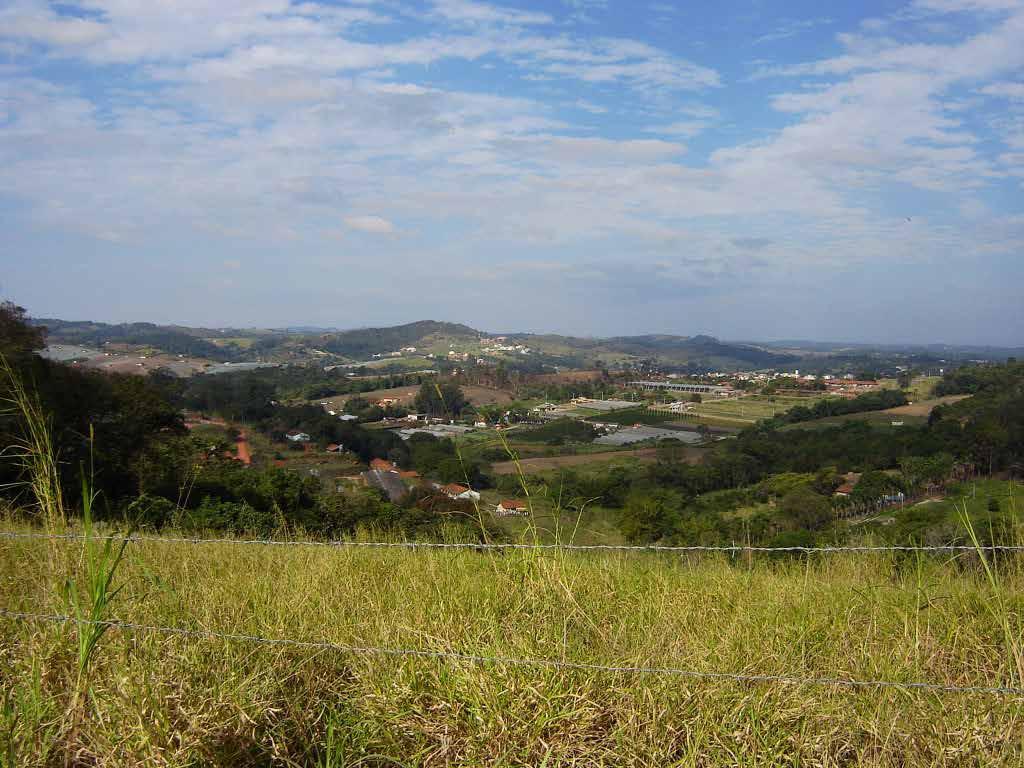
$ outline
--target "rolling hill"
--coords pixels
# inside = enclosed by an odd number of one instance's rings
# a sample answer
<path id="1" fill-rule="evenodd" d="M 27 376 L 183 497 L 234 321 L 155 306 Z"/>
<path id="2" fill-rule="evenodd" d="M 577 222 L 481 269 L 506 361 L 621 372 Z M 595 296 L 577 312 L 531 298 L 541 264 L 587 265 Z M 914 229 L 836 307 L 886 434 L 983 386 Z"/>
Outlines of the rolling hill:
<path id="1" fill-rule="evenodd" d="M 425 320 L 395 326 L 362 328 L 338 331 L 192 328 L 181 326 L 162 326 L 149 323 L 108 324 L 88 321 L 68 321 L 48 318 L 35 321 L 48 329 L 49 343 L 99 347 L 105 344 L 124 344 L 218 361 L 331 362 L 357 362 L 413 346 L 419 355 L 431 352 L 442 357 L 451 349 L 476 355 L 481 349 L 481 339 L 491 335 L 462 324 Z M 507 333 L 507 343 L 527 345 L 531 351 L 529 356 L 511 356 L 509 361 L 519 366 L 586 368 L 601 362 L 610 365 L 630 365 L 639 361 L 694 370 L 729 370 L 783 366 L 799 359 L 790 354 L 753 345 L 724 342 L 709 336 L 648 335 L 590 338 L 550 334 Z"/>

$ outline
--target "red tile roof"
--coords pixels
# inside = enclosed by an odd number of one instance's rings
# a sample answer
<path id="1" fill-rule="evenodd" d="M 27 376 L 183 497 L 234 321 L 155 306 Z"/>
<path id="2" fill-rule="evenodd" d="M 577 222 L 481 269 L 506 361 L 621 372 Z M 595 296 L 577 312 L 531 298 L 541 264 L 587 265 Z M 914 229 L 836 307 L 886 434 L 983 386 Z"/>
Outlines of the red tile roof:
<path id="1" fill-rule="evenodd" d="M 376 458 L 371 460 L 370 465 L 371 469 L 388 471 L 394 469 L 394 463 L 382 459 Z"/>
<path id="2" fill-rule="evenodd" d="M 446 493 L 452 495 L 458 495 L 466 492 L 470 489 L 465 486 L 453 483 L 442 486 L 442 490 Z"/>
<path id="3" fill-rule="evenodd" d="M 499 503 L 501 507 L 506 510 L 523 510 L 528 509 L 528 505 L 525 501 L 516 499 L 510 500 L 503 500 Z"/>

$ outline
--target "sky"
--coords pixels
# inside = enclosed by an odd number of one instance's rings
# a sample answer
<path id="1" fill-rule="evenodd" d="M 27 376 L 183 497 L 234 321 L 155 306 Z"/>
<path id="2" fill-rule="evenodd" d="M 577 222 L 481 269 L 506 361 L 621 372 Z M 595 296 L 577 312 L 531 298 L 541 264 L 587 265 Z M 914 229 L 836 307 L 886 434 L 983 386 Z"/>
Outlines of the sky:
<path id="1" fill-rule="evenodd" d="M 724 338 L 1020 344 L 1024 339 L 1024 0 L 927 0 L 670 2 L 666 0 L 227 0 L 0 0 L 0 293 L 41 317 L 241 327 L 389 325 L 427 318 L 462 322 L 487 331 L 547 331 L 591 335 L 707 333 Z"/>

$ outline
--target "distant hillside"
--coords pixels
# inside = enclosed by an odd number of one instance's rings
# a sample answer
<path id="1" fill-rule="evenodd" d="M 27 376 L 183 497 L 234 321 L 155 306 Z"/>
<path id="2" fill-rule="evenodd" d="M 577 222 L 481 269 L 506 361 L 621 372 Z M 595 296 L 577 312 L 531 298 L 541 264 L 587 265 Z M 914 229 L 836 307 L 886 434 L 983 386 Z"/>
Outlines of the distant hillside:
<path id="1" fill-rule="evenodd" d="M 342 356 L 361 359 L 373 354 L 393 351 L 409 346 L 421 346 L 426 341 L 442 337 L 476 342 L 481 333 L 465 325 L 427 320 L 397 326 L 359 329 L 321 335 L 318 342 L 319 346 L 326 351 Z"/>
<path id="2" fill-rule="evenodd" d="M 753 367 L 758 368 L 784 365 L 797 359 L 789 354 L 767 350 L 752 345 L 728 343 L 709 336 L 682 337 L 667 335 L 649 335 L 633 337 L 620 337 L 607 340 L 607 345 L 614 349 L 635 355 L 643 355 L 686 362 L 690 364 L 712 368 L 730 367 L 738 363 L 742 367 Z"/>
<path id="3" fill-rule="evenodd" d="M 96 347 L 109 343 L 152 347 L 165 352 L 221 361 L 272 360 L 278 362 L 316 362 L 362 361 L 407 347 L 417 347 L 420 355 L 428 351 L 443 356 L 451 346 L 462 351 L 476 352 L 480 338 L 490 335 L 462 324 L 427 320 L 395 326 L 352 329 L 341 331 L 295 327 L 284 330 L 190 328 L 182 326 L 162 326 L 150 323 L 109 324 L 87 321 L 68 321 L 47 318 L 33 321 L 47 327 L 49 343 Z M 593 367 L 596 363 L 629 365 L 640 360 L 696 371 L 765 368 L 792 364 L 797 358 L 780 350 L 768 350 L 752 344 L 729 343 L 707 336 L 646 335 L 599 338 L 512 333 L 505 335 L 509 341 L 530 346 L 530 356 L 515 355 L 509 362 L 517 366 L 580 368 Z"/>
<path id="4" fill-rule="evenodd" d="M 598 359 L 654 360 L 663 365 L 677 366 L 696 370 L 727 370 L 774 367 L 790 364 L 798 358 L 782 352 L 766 350 L 753 345 L 729 343 L 707 336 L 644 335 L 603 338 L 587 338 L 553 335 L 537 335 L 515 334 L 512 338 L 519 342 L 530 344 L 540 352 L 557 356 L 564 360 L 575 360 L 580 367 L 590 366 Z"/>
<path id="5" fill-rule="evenodd" d="M 219 346 L 200 336 L 208 336 L 219 332 L 173 326 L 161 326 L 149 323 L 109 324 L 87 321 L 67 321 L 49 318 L 33 320 L 33 324 L 46 327 L 48 342 L 93 347 L 100 347 L 107 343 L 148 346 L 170 353 L 221 361 L 234 360 L 237 356 L 237 351 L 228 346 Z"/>

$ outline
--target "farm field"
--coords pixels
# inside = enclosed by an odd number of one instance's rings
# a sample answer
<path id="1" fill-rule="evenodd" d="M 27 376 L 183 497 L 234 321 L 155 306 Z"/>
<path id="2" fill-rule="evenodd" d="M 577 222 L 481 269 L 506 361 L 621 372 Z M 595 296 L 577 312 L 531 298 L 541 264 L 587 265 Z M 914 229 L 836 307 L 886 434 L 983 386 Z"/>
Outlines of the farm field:
<path id="1" fill-rule="evenodd" d="M 952 403 L 965 399 L 966 395 L 954 395 L 916 402 L 909 405 L 878 411 L 871 411 L 823 418 L 784 426 L 782 430 L 805 429 L 819 429 L 841 425 L 849 421 L 861 421 L 883 429 L 899 429 L 901 425 L 895 425 L 891 422 L 902 422 L 902 426 L 919 426 L 927 423 L 928 417 L 932 410 L 939 405 Z"/>
<path id="2" fill-rule="evenodd" d="M 942 558 L 925 558 L 910 566 L 888 554 L 832 554 L 774 561 L 635 553 L 501 552 L 135 543 L 114 577 L 120 591 L 103 615 L 151 628 L 189 629 L 193 636 L 113 627 L 102 636 L 82 678 L 76 674 L 74 626 L 0 616 L 0 748 L 11 764 L 33 767 L 58 764 L 254 766 L 258 765 L 375 766 L 603 766 L 868 765 L 872 766 L 1017 765 L 1024 746 L 1024 698 L 1010 694 L 845 686 L 823 680 L 922 682 L 958 686 L 1017 687 L 1022 684 L 1002 622 L 1019 629 L 1024 579 L 1019 562 L 1007 562 L 993 583 L 976 567 L 953 568 Z M 58 616 L 70 611 L 61 586 L 80 568 L 81 543 L 7 539 L 0 543 L 0 606 L 8 610 Z M 811 683 L 703 678 L 704 673 L 786 676 Z M 254 643 L 248 637 L 310 641 L 316 646 Z M 639 672 L 637 667 L 684 670 L 688 675 Z M 551 664 L 584 664 L 630 668 L 618 671 Z M 88 693 L 76 698 L 76 678 Z"/>
<path id="3" fill-rule="evenodd" d="M 900 429 L 900 426 L 891 424 L 893 421 L 902 422 L 904 426 L 919 426 L 927 423 L 927 418 L 923 416 L 905 415 L 895 415 L 882 411 L 872 411 L 831 417 L 785 425 L 781 427 L 782 431 L 805 429 L 809 430 L 822 429 L 841 425 L 847 422 L 853 421 L 864 422 L 876 428 L 887 430 Z"/>
<path id="4" fill-rule="evenodd" d="M 755 394 L 724 400 L 709 399 L 695 404 L 693 410 L 698 416 L 733 421 L 742 424 L 752 424 L 763 419 L 770 419 L 798 406 L 812 407 L 816 401 L 826 399 L 824 395 L 819 396 L 797 397 L 781 395 L 769 395 Z"/>
<path id="5" fill-rule="evenodd" d="M 911 402 L 910 404 L 885 410 L 884 413 L 896 416 L 910 416 L 927 417 L 935 407 L 955 403 L 967 398 L 970 395 L 951 395 L 943 397 Z"/>
<path id="6" fill-rule="evenodd" d="M 612 450 L 570 455 L 522 458 L 517 462 L 511 460 L 493 463 L 492 471 L 497 474 L 514 474 L 522 470 L 524 474 L 531 474 L 569 467 L 578 467 L 620 460 L 633 459 L 645 462 L 652 462 L 656 460 L 657 448 L 644 448 L 635 450 Z M 703 455 L 702 449 L 687 447 L 686 459 L 690 463 L 699 463 Z"/>

